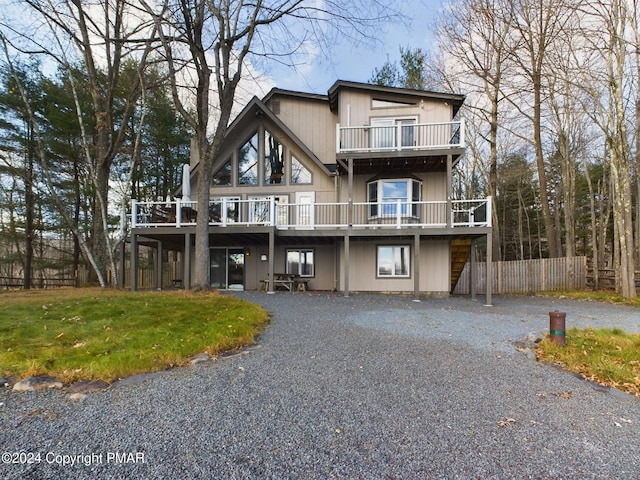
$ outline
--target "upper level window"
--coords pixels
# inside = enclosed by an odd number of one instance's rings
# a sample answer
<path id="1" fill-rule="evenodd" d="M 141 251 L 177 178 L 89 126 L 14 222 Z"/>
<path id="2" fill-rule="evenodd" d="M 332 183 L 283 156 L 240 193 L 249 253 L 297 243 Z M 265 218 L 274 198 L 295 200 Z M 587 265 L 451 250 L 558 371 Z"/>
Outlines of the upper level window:
<path id="1" fill-rule="evenodd" d="M 268 130 L 264 130 L 264 147 L 265 151 L 264 172 L 264 185 L 276 184 L 280 184 L 284 183 L 283 179 L 284 175 L 284 147 Z"/>
<path id="2" fill-rule="evenodd" d="M 407 107 L 416 106 L 418 102 L 414 101 L 404 101 L 396 99 L 395 100 L 378 98 L 372 98 L 372 108 L 390 108 Z"/>
<path id="3" fill-rule="evenodd" d="M 415 138 L 416 134 L 415 130 L 416 118 L 371 118 L 370 141 L 371 147 L 375 149 L 395 149 L 401 147 L 411 147 L 415 146 Z"/>
<path id="4" fill-rule="evenodd" d="M 239 148 L 238 153 L 238 185 L 258 185 L 258 134 L 256 133 Z"/>
<path id="5" fill-rule="evenodd" d="M 212 186 L 230 186 L 234 185 L 261 186 L 293 184 L 312 184 L 312 171 L 286 149 L 282 141 L 264 127 L 259 127 L 249 138 L 237 147 L 236 158 L 231 158 L 214 173 Z"/>
<path id="6" fill-rule="evenodd" d="M 213 186 L 232 186 L 232 162 L 230 158 L 214 175 L 213 180 Z"/>
<path id="7" fill-rule="evenodd" d="M 412 216 L 417 217 L 418 207 L 417 202 L 420 202 L 421 196 L 421 181 L 410 179 L 380 179 L 368 183 L 369 217 L 376 217 L 395 216 L 399 213 L 403 216 Z"/>
<path id="8" fill-rule="evenodd" d="M 296 157 L 292 155 L 291 158 L 291 184 L 312 184 L 312 178 L 311 173 Z"/>

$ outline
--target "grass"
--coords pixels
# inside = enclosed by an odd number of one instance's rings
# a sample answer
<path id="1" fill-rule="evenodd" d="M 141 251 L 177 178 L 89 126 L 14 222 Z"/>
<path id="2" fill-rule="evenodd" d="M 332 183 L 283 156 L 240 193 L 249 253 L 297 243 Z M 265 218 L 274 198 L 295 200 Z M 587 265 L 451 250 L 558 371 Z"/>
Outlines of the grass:
<path id="1" fill-rule="evenodd" d="M 640 334 L 630 334 L 618 329 L 578 329 L 574 327 L 566 331 L 566 346 L 560 346 L 554 343 L 548 338 L 544 339 L 539 345 L 537 352 L 538 359 L 549 362 L 563 365 L 567 369 L 595 382 L 629 392 L 640 397 Z"/>
<path id="2" fill-rule="evenodd" d="M 205 351 L 211 354 L 252 344 L 269 317 L 261 307 L 240 300 L 215 293 L 165 292 L 131 292 L 116 290 L 88 289 L 62 289 L 59 290 L 0 292 L 0 375 L 21 378 L 32 375 L 51 375 L 68 384 L 81 379 L 100 379 L 108 382 L 138 373 L 151 372 L 185 364 L 190 356 Z"/>
<path id="3" fill-rule="evenodd" d="M 640 334 L 630 334 L 618 329 L 580 329 L 572 328 L 566 332 L 566 346 L 562 347 L 555 344 L 548 338 L 541 342 L 537 350 L 538 359 L 562 365 L 568 370 L 579 374 L 592 381 L 619 389 L 640 396 Z M 636 307 L 640 307 L 640 297 L 628 299 L 612 291 L 601 291 L 583 290 L 581 291 L 544 292 L 542 295 L 588 301 L 595 301 Z"/>
<path id="4" fill-rule="evenodd" d="M 567 298 L 588 301 L 593 301 L 638 307 L 640 307 L 640 295 L 633 298 L 625 298 L 621 295 L 613 291 L 603 290 L 598 291 L 588 290 L 579 290 L 577 291 L 557 291 L 541 292 L 540 295 L 561 298 Z"/>

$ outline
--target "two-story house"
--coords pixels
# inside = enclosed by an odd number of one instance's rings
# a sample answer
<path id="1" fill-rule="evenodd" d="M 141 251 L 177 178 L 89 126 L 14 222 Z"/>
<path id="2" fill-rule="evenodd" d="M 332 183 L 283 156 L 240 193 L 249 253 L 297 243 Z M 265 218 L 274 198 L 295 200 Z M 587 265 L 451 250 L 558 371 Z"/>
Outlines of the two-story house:
<path id="1" fill-rule="evenodd" d="M 208 215 L 210 240 L 210 286 L 221 289 L 265 289 L 272 293 L 276 288 L 351 291 L 402 292 L 413 293 L 417 299 L 424 295 L 449 295 L 470 253 L 472 242 L 491 235 L 490 199 L 452 199 L 453 172 L 464 153 L 464 123 L 456 119 L 464 96 L 338 81 L 323 95 L 273 89 L 263 99 L 253 98 L 230 125 L 222 153 L 217 161 L 208 205 L 203 207 L 184 197 L 156 202 L 132 201 L 132 289 L 136 289 L 137 244 L 156 244 L 158 249 L 179 251 L 183 262 L 182 286 L 189 288 L 194 263 L 193 248 L 196 215 Z M 195 186 L 198 173 L 197 160 L 192 159 L 190 179 Z M 491 298 L 490 284 L 487 289 L 487 304 Z"/>

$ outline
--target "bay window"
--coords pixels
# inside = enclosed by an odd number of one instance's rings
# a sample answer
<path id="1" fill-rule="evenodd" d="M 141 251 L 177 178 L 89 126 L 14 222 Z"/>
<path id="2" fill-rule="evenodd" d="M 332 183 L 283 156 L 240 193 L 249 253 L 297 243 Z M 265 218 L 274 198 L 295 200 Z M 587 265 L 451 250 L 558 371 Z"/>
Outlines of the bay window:
<path id="1" fill-rule="evenodd" d="M 417 217 L 418 209 L 417 203 L 421 200 L 421 181 L 410 179 L 379 179 L 368 183 L 369 218 L 382 217 L 395 217 L 398 213 L 403 216 L 410 216 Z"/>

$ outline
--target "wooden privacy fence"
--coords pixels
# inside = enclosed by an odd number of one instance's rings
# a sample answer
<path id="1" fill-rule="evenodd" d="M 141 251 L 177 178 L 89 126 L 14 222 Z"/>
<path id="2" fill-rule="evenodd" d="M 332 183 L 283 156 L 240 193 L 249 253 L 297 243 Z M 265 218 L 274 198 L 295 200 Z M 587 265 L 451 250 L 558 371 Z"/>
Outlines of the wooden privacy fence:
<path id="1" fill-rule="evenodd" d="M 579 257 L 569 257 L 515 261 L 505 261 L 493 262 L 492 292 L 496 294 L 517 293 L 530 293 L 544 291 L 581 289 L 587 287 L 587 259 L 584 255 Z M 486 292 L 486 262 L 477 262 L 475 266 L 476 288 L 476 293 L 482 294 Z M 467 261 L 453 294 L 470 294 L 469 278 L 470 274 L 470 265 Z"/>
<path id="2" fill-rule="evenodd" d="M 161 288 L 175 287 L 177 282 L 182 285 L 182 264 L 179 262 L 171 261 L 169 262 L 163 262 L 162 281 Z M 143 267 L 138 269 L 138 289 L 147 289 L 156 288 L 156 274 L 154 269 L 150 267 L 145 268 Z M 89 270 L 80 269 L 77 274 L 77 286 L 85 286 L 88 284 Z M 119 272 L 119 274 L 124 274 L 124 287 L 129 289 L 131 282 L 131 269 L 127 263 L 123 272 Z M 110 284 L 112 279 L 110 272 L 108 272 L 107 283 Z"/>

